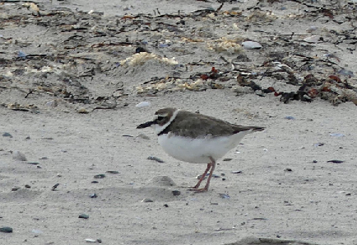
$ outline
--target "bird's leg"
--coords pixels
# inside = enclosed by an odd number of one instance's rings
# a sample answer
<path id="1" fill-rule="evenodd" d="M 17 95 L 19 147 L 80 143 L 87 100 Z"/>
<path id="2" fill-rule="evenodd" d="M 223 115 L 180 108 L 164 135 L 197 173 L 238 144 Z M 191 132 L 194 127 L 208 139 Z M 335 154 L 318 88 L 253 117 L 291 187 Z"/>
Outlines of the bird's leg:
<path id="1" fill-rule="evenodd" d="M 194 188 L 194 191 L 199 192 L 204 192 L 208 190 L 211 178 L 212 178 L 213 170 L 214 172 L 216 162 L 215 161 L 212 157 L 210 157 L 211 163 L 209 163 L 206 170 L 201 179 L 197 184 Z M 204 188 L 198 189 L 199 186 L 201 182 L 201 180 L 203 180 L 205 176 L 209 170 L 211 168 L 207 181 L 207 182 Z"/>
<path id="2" fill-rule="evenodd" d="M 205 171 L 201 177 L 200 178 L 197 184 L 193 187 L 191 188 L 195 190 L 198 189 L 198 188 L 203 180 L 204 180 L 205 177 L 211 167 L 211 163 L 208 163 L 207 167 Z"/>

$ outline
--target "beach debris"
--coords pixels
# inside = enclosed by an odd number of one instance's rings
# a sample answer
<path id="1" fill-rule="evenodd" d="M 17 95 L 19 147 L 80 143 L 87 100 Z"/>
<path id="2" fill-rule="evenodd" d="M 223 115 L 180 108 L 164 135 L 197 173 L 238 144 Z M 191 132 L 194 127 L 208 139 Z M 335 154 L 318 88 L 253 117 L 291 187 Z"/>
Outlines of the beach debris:
<path id="1" fill-rule="evenodd" d="M 204 91 L 208 89 L 234 90 L 238 96 L 250 93 L 263 97 L 271 93 L 277 96 L 283 104 L 293 101 L 313 102 L 317 98 L 327 100 L 334 105 L 346 102 L 352 102 L 357 106 L 357 70 L 351 62 L 356 57 L 357 43 L 357 3 L 352 1 L 335 6 L 317 2 L 307 4 L 300 1 L 294 1 L 306 8 L 301 15 L 290 12 L 284 5 L 280 10 L 284 9 L 283 14 L 277 14 L 273 11 L 266 11 L 259 6 L 248 7 L 242 10 L 239 6 L 234 6 L 229 10 L 223 8 L 224 2 L 217 8 L 204 8 L 188 13 L 161 13 L 155 10 L 155 15 L 145 14 L 125 14 L 116 20 L 113 16 L 107 16 L 95 10 L 81 11 L 63 8 L 54 8 L 29 2 L 12 2 L 1 7 L 6 20 L 0 23 L 0 28 L 10 35 L 1 35 L 1 46 L 4 53 L 0 60 L 0 69 L 1 91 L 15 92 L 22 94 L 24 99 L 33 99 L 39 96 L 50 96 L 44 104 L 28 104 L 11 100 L 11 96 L 0 105 L 11 110 L 39 113 L 43 110 L 60 110 L 72 108 L 79 113 L 91 113 L 98 109 L 115 109 L 121 100 L 134 95 L 155 96 L 167 93 Z M 56 39 L 51 43 L 45 41 L 34 46 L 32 42 L 24 40 L 13 34 L 21 31 L 24 26 L 19 25 L 19 15 L 25 25 L 33 25 L 45 34 L 43 40 L 51 40 L 60 33 L 66 34 L 64 39 Z M 313 25 L 298 33 L 288 31 L 287 25 L 300 25 L 301 18 L 319 21 L 324 17 L 327 25 Z M 282 25 L 279 30 L 271 31 L 260 26 Z M 245 33 L 251 30 L 253 25 L 254 41 L 247 39 Z M 332 28 L 331 23 L 336 23 L 337 28 Z M 244 80 L 235 79 L 242 75 Z M 139 33 L 138 37 L 134 39 L 135 33 Z M 122 32 L 122 38 L 116 38 Z M 100 73 L 104 76 L 101 82 Z"/>

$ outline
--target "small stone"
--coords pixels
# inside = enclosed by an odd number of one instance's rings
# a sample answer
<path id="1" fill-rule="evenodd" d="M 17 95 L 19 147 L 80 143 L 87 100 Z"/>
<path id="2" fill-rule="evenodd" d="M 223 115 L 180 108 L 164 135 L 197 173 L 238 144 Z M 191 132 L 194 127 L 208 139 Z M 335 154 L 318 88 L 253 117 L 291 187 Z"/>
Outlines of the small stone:
<path id="1" fill-rule="evenodd" d="M 0 230 L 0 232 L 7 233 L 12 233 L 13 231 L 14 230 L 10 227 L 1 227 Z"/>
<path id="2" fill-rule="evenodd" d="M 231 171 L 232 174 L 238 174 L 242 173 L 242 170 L 239 170 L 235 171 Z"/>
<path id="3" fill-rule="evenodd" d="M 31 188 L 31 186 L 27 184 L 26 183 L 25 188 Z"/>
<path id="4" fill-rule="evenodd" d="M 16 191 L 20 189 L 20 187 L 16 186 L 11 189 L 12 191 Z"/>
<path id="5" fill-rule="evenodd" d="M 294 120 L 296 119 L 292 116 L 287 116 L 285 117 L 283 118 L 285 119 L 290 120 Z"/>
<path id="6" fill-rule="evenodd" d="M 288 172 L 292 172 L 292 169 L 291 168 L 287 168 L 283 171 Z"/>
<path id="7" fill-rule="evenodd" d="M 182 193 L 178 190 L 173 190 L 172 193 L 174 196 L 178 196 Z"/>
<path id="8" fill-rule="evenodd" d="M 85 219 L 89 219 L 89 215 L 85 214 L 81 214 L 80 213 L 79 218 Z"/>
<path id="9" fill-rule="evenodd" d="M 233 159 L 231 158 L 224 158 L 223 161 L 231 161 Z"/>
<path id="10" fill-rule="evenodd" d="M 27 159 L 24 154 L 19 151 L 15 151 L 13 155 L 13 159 L 21 161 L 27 161 Z"/>

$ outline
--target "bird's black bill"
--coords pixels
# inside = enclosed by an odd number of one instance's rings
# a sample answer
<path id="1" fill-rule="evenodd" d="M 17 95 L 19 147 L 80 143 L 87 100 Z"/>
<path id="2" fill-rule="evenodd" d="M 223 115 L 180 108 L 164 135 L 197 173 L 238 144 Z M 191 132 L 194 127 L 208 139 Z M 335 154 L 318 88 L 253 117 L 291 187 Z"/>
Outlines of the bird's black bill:
<path id="1" fill-rule="evenodd" d="M 150 126 L 156 123 L 155 121 L 150 121 L 146 122 L 137 126 L 137 129 L 145 128 Z"/>

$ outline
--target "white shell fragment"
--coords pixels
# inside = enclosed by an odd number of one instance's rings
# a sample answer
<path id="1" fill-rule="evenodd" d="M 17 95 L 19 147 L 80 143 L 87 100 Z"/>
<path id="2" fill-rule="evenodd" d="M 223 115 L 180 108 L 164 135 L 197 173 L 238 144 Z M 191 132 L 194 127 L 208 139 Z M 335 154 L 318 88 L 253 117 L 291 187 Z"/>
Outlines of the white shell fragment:
<path id="1" fill-rule="evenodd" d="M 242 42 L 242 46 L 246 49 L 261 49 L 262 47 L 262 45 L 257 42 L 251 41 L 244 41 L 246 42 Z"/>

